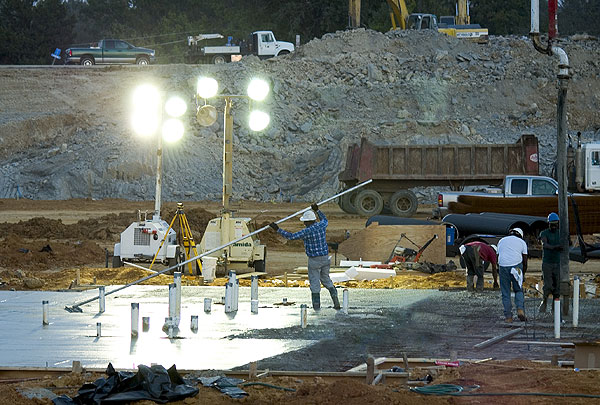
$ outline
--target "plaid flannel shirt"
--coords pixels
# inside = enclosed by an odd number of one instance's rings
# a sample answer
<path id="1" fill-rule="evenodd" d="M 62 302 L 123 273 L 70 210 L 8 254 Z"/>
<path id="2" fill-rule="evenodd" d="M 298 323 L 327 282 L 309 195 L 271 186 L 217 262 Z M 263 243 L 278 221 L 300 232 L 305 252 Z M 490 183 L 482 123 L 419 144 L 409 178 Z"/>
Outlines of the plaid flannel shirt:
<path id="1" fill-rule="evenodd" d="M 313 257 L 324 256 L 328 255 L 328 246 L 326 240 L 326 228 L 328 224 L 328 221 L 325 215 L 320 211 L 317 211 L 320 221 L 316 222 L 312 225 L 295 233 L 288 232 L 280 228 L 277 232 L 287 239 L 291 240 L 302 239 L 304 243 L 305 251 L 308 257 Z"/>

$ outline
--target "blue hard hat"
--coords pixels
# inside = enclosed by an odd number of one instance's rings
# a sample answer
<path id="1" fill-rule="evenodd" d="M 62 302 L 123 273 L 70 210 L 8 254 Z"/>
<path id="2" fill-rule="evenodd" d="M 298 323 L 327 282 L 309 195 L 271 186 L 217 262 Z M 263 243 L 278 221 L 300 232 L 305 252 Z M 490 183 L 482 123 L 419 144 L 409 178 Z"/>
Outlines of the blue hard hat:
<path id="1" fill-rule="evenodd" d="M 549 214 L 547 218 L 548 222 L 559 222 L 559 216 L 555 213 L 553 212 Z"/>

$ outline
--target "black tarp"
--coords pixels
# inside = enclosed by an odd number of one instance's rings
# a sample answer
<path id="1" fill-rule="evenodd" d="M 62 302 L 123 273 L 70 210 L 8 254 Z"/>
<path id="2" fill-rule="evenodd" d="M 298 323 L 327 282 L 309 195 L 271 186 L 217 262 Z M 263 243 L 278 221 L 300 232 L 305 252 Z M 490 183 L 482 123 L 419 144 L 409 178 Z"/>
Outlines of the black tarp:
<path id="1" fill-rule="evenodd" d="M 197 395 L 199 391 L 198 388 L 186 384 L 177 371 L 175 365 L 167 370 L 162 365 L 154 365 L 150 367 L 143 365 L 138 366 L 138 373 L 128 372 L 116 372 L 110 363 L 106 369 L 107 378 L 100 378 L 92 383 L 86 383 L 78 390 L 78 395 L 73 398 L 63 395 L 52 400 L 55 405 L 86 405 L 121 404 L 141 400 L 150 400 L 160 404 L 180 400 Z"/>

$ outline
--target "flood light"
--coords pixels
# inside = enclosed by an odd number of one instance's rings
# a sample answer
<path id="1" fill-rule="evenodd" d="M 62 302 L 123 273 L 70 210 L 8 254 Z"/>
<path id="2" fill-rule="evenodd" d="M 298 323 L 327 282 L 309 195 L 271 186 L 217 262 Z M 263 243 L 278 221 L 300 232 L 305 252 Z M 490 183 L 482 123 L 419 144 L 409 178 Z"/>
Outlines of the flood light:
<path id="1" fill-rule="evenodd" d="M 132 128 L 137 135 L 144 136 L 150 136 L 156 133 L 156 131 L 159 125 L 158 118 L 158 114 L 150 114 L 146 111 L 140 111 L 135 112 L 132 116 L 131 121 Z"/>
<path id="2" fill-rule="evenodd" d="M 197 84 L 197 94 L 202 98 L 206 99 L 214 97 L 218 91 L 218 82 L 214 78 L 204 77 L 199 77 Z"/>
<path id="3" fill-rule="evenodd" d="M 248 86 L 247 90 L 248 96 L 252 99 L 256 101 L 261 101 L 265 99 L 268 94 L 270 90 L 269 85 L 266 81 L 261 79 L 256 78 L 252 79 Z"/>
<path id="4" fill-rule="evenodd" d="M 165 110 L 169 116 L 174 118 L 181 117 L 187 110 L 187 105 L 185 101 L 181 98 L 177 96 L 173 96 L 166 101 L 165 106 Z"/>
<path id="5" fill-rule="evenodd" d="M 136 111 L 146 111 L 150 113 L 156 114 L 158 112 L 158 108 L 160 100 L 160 94 L 157 88 L 152 85 L 148 84 L 144 84 L 139 86 L 134 90 L 132 99 L 133 103 L 133 106 Z"/>
<path id="6" fill-rule="evenodd" d="M 262 111 L 256 110 L 250 113 L 249 120 L 249 126 L 251 130 L 256 131 L 261 131 L 269 125 L 270 121 L 270 116 L 266 113 Z"/>
<path id="7" fill-rule="evenodd" d="M 163 139 L 167 142 L 171 143 L 175 142 L 179 140 L 183 137 L 184 131 L 184 124 L 178 119 L 174 119 L 172 118 L 165 121 L 163 125 Z"/>

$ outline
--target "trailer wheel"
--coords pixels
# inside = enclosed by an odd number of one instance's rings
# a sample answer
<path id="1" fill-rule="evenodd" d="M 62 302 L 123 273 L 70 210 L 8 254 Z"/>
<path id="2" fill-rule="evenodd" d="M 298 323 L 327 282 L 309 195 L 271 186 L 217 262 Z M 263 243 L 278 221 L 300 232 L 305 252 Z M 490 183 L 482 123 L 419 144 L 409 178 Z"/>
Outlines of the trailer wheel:
<path id="1" fill-rule="evenodd" d="M 226 63 L 226 60 L 225 56 L 221 55 L 215 55 L 212 60 L 213 64 L 221 64 Z"/>
<path id="2" fill-rule="evenodd" d="M 357 213 L 355 205 L 355 202 L 357 193 L 356 192 L 352 192 L 342 195 L 339 199 L 338 204 L 343 211 L 349 214 L 355 214 Z"/>
<path id="3" fill-rule="evenodd" d="M 401 217 L 409 217 L 413 216 L 416 212 L 418 207 L 418 201 L 416 195 L 412 191 L 408 190 L 401 190 L 392 195 L 389 201 L 389 205 L 391 210 L 394 215 Z"/>
<path id="4" fill-rule="evenodd" d="M 150 62 L 149 61 L 148 57 L 144 56 L 141 57 L 140 57 L 136 60 L 136 64 L 139 65 L 149 65 Z"/>
<path id="5" fill-rule="evenodd" d="M 89 56 L 85 56 L 80 59 L 80 65 L 88 67 L 91 66 L 93 66 L 95 63 L 93 58 Z"/>
<path id="6" fill-rule="evenodd" d="M 377 191 L 373 190 L 362 190 L 357 194 L 355 201 L 355 207 L 358 214 L 364 216 L 370 216 L 379 214 L 383 208 L 383 198 Z"/>
<path id="7" fill-rule="evenodd" d="M 118 256 L 113 256 L 112 261 L 112 267 L 115 268 L 119 268 L 123 266 L 123 264 L 121 258 Z"/>

